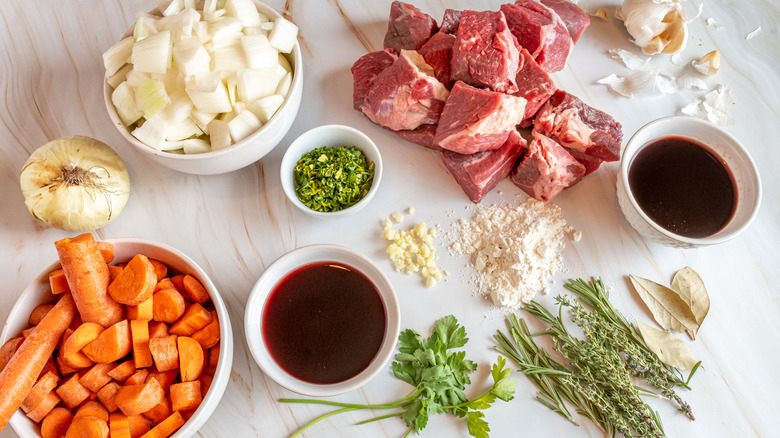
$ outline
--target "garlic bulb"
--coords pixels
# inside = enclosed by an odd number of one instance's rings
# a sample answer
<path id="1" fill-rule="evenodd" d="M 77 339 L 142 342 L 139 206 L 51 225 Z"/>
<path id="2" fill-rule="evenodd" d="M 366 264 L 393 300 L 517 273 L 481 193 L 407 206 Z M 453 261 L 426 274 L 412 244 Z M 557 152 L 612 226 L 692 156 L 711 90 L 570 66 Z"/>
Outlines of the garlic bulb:
<path id="1" fill-rule="evenodd" d="M 624 0 L 621 11 L 624 18 L 624 23 L 629 33 L 634 39 L 634 43 L 641 48 L 645 54 L 650 55 L 658 53 L 675 53 L 681 51 L 686 46 L 687 36 L 686 15 L 680 0 Z"/>
<path id="2" fill-rule="evenodd" d="M 128 199 L 130 187 L 129 176 L 125 165 L 119 155 L 107 145 L 93 138 L 74 135 L 53 140 L 34 151 L 25 164 L 20 173 L 20 183 L 26 206 L 33 216 L 54 227 L 69 231 L 83 232 L 100 228 L 114 219 L 123 209 Z"/>

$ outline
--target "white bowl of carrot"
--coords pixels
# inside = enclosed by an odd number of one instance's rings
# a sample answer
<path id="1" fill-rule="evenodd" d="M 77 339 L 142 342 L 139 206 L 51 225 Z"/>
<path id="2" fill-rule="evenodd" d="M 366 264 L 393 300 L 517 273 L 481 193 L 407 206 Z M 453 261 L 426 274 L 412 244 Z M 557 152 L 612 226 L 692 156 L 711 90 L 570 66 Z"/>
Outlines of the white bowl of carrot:
<path id="1" fill-rule="evenodd" d="M 125 238 L 96 242 L 90 233 L 56 242 L 59 258 L 34 279 L 15 304 L 0 336 L 0 431 L 9 423 L 19 437 L 110 436 L 155 438 L 192 436 L 206 421 L 216 407 L 227 385 L 232 365 L 233 339 L 227 310 L 213 283 L 196 263 L 178 250 L 163 244 L 139 239 Z"/>

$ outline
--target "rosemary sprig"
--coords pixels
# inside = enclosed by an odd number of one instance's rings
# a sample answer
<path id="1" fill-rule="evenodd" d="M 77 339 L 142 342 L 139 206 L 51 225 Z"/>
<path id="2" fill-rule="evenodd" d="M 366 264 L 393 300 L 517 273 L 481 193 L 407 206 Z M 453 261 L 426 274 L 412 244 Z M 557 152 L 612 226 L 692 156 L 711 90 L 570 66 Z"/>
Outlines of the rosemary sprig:
<path id="1" fill-rule="evenodd" d="M 626 436 L 665 437 L 659 415 L 642 400 L 642 396 L 653 395 L 673 400 L 690 419 L 694 419 L 690 407 L 675 391 L 675 387 L 690 389 L 688 384 L 699 363 L 685 380 L 680 371 L 664 364 L 646 346 L 636 327 L 611 305 L 608 292 L 600 279 L 587 282 L 581 279 L 569 281 L 564 287 L 576 295 L 576 300 L 564 295 L 555 298 L 559 307 L 558 316 L 554 315 L 534 300 L 522 309 L 547 325 L 547 329 L 539 334 L 531 333 L 524 319 L 511 314 L 506 321 L 509 336 L 500 331 L 494 336 L 498 344 L 497 350 L 518 364 L 519 368 L 539 390 L 537 400 L 576 425 L 571 409 L 598 425 L 606 436 L 614 437 L 617 431 Z M 564 357 L 564 362 L 556 360 L 536 343 L 536 336 L 549 336 L 556 351 Z M 584 340 L 572 335 L 565 325 L 563 315 L 564 307 L 570 311 L 571 319 L 585 334 Z M 633 383 L 637 377 L 656 389 L 659 393 Z"/>

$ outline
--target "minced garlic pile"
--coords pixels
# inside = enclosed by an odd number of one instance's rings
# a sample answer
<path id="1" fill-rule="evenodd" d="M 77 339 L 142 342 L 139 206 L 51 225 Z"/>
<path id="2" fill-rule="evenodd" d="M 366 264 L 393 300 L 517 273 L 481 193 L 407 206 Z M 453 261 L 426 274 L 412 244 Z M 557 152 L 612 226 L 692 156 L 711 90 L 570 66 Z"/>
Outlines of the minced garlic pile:
<path id="1" fill-rule="evenodd" d="M 438 258 L 433 240 L 438 234 L 437 227 L 430 228 L 422 221 L 407 230 L 393 228 L 393 224 L 400 224 L 405 216 L 401 212 L 395 212 L 383 221 L 383 230 L 382 237 L 391 242 L 385 250 L 392 260 L 394 269 L 399 272 L 410 273 L 419 273 L 424 279 L 426 287 L 431 287 L 442 278 L 442 273 L 435 264 Z M 409 208 L 408 213 L 413 215 L 414 209 Z"/>

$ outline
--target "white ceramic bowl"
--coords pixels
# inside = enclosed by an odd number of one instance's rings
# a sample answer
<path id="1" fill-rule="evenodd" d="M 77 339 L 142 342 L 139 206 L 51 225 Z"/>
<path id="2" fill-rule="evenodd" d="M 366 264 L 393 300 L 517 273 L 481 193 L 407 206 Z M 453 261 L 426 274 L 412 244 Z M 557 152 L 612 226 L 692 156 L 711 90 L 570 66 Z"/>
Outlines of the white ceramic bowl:
<path id="1" fill-rule="evenodd" d="M 620 207 L 629 223 L 643 236 L 664 245 L 683 248 L 690 248 L 721 243 L 734 238 L 749 226 L 757 214 L 760 205 L 762 194 L 761 184 L 757 168 L 745 147 L 733 136 L 716 126 L 704 120 L 686 116 L 675 116 L 656 120 L 640 128 L 629 141 L 623 153 L 620 170 L 617 180 L 617 195 Z M 678 136 L 694 140 L 705 145 L 722 158 L 731 171 L 737 190 L 737 205 L 731 220 L 725 227 L 713 235 L 702 238 L 691 238 L 675 234 L 665 229 L 651 220 L 638 205 L 631 191 L 628 178 L 629 171 L 633 158 L 642 147 L 652 141 L 667 136 Z"/>
<path id="2" fill-rule="evenodd" d="M 376 265 L 366 257 L 348 248 L 332 245 L 312 245 L 293 250 L 280 257 L 266 269 L 253 287 L 246 306 L 244 324 L 248 346 L 255 360 L 265 374 L 283 387 L 300 394 L 318 397 L 332 396 L 356 389 L 368 382 L 380 372 L 386 369 L 387 363 L 393 356 L 400 327 L 400 313 L 398 301 L 393 288 L 388 279 Z M 379 292 L 384 305 L 387 325 L 382 343 L 378 352 L 367 368 L 357 375 L 347 380 L 331 384 L 314 384 L 295 378 L 280 367 L 271 356 L 267 348 L 262 331 L 263 314 L 267 298 L 279 281 L 298 268 L 313 263 L 322 261 L 341 262 L 358 270 L 370 280 Z"/>
<path id="3" fill-rule="evenodd" d="M 324 125 L 312 129 L 302 134 L 290 144 L 282 160 L 280 170 L 280 176 L 283 190 L 290 202 L 302 211 L 316 217 L 339 217 L 357 212 L 365 207 L 374 196 L 378 189 L 382 175 L 383 169 L 382 159 L 378 148 L 369 137 L 357 129 L 343 125 Z M 345 209 L 331 212 L 322 212 L 311 209 L 302 203 L 298 198 L 295 192 L 295 183 L 293 177 L 294 170 L 298 162 L 303 155 L 322 146 L 334 147 L 341 146 L 355 146 L 362 150 L 367 159 L 375 163 L 375 171 L 371 188 L 364 198 L 355 204 Z"/>
<path id="4" fill-rule="evenodd" d="M 299 110 L 303 87 L 303 65 L 300 45 L 297 40 L 293 50 L 287 57 L 293 69 L 293 78 L 291 87 L 283 104 L 270 120 L 259 129 L 242 140 L 224 149 L 200 154 L 187 155 L 158 151 L 137 140 L 122 123 L 111 100 L 112 87 L 104 80 L 104 102 L 109 116 L 115 128 L 136 149 L 161 165 L 185 173 L 206 175 L 230 172 L 248 166 L 265 156 L 279 144 L 289 130 Z M 258 11 L 273 19 L 282 16 L 268 5 L 255 1 Z"/>
<path id="5" fill-rule="evenodd" d="M 232 367 L 233 349 L 233 338 L 229 315 L 226 307 L 216 288 L 203 270 L 191 259 L 176 249 L 164 244 L 135 238 L 106 239 L 114 246 L 115 261 L 129 261 L 135 254 L 142 254 L 166 263 L 170 269 L 183 274 L 191 274 L 199 280 L 208 292 L 216 309 L 220 323 L 220 355 L 213 381 L 203 401 L 191 418 L 171 437 L 176 438 L 187 438 L 193 436 L 208 419 L 220 401 L 229 380 Z M 11 311 L 0 336 L 0 345 L 10 338 L 17 336 L 24 329 L 28 327 L 27 321 L 32 310 L 41 303 L 52 300 L 48 277 L 50 272 L 61 267 L 58 261 L 53 263 L 41 272 L 23 292 Z M 20 438 L 40 438 L 39 426 L 26 417 L 22 411 L 18 410 L 8 422 Z"/>

